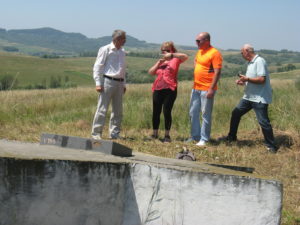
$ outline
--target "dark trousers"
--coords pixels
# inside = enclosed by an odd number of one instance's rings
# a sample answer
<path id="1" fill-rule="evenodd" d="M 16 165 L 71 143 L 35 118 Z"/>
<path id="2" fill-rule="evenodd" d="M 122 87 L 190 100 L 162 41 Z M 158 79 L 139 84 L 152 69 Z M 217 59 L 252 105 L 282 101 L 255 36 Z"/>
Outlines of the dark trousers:
<path id="1" fill-rule="evenodd" d="M 155 129 L 155 130 L 159 128 L 160 120 L 160 115 L 163 108 L 164 117 L 165 121 L 165 130 L 170 130 L 172 122 L 172 117 L 171 112 L 175 101 L 177 96 L 177 90 L 165 89 L 161 89 L 163 90 L 155 90 L 153 93 L 153 112 L 152 121 L 153 129 Z"/>
<path id="2" fill-rule="evenodd" d="M 232 139 L 236 139 L 237 135 L 238 127 L 242 116 L 248 112 L 252 109 L 254 110 L 258 121 L 261 127 L 262 131 L 265 141 L 266 146 L 270 148 L 276 148 L 274 138 L 272 127 L 268 116 L 268 104 L 259 103 L 253 102 L 243 99 L 242 99 L 232 112 L 232 114 L 230 124 L 230 130 L 228 136 L 232 138 Z"/>

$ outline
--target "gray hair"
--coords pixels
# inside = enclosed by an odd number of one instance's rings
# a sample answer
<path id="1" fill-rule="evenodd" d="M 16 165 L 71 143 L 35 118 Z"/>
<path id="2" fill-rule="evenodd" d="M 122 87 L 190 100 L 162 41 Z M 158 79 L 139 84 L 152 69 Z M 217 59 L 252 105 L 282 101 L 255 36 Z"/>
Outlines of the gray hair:
<path id="1" fill-rule="evenodd" d="M 112 39 L 115 40 L 120 39 L 118 38 L 125 37 L 126 36 L 126 32 L 122 30 L 115 30 L 112 35 Z"/>
<path id="2" fill-rule="evenodd" d="M 243 49 L 249 52 L 253 52 L 252 53 L 254 52 L 254 47 L 253 49 L 252 45 L 248 44 L 244 44 Z"/>

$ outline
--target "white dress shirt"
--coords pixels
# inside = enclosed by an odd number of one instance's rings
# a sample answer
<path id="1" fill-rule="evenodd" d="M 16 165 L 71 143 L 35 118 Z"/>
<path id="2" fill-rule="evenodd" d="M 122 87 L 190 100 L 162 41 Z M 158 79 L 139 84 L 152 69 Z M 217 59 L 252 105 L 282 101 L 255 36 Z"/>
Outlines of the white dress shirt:
<path id="1" fill-rule="evenodd" d="M 104 75 L 110 76 L 114 78 L 123 78 L 125 82 L 125 52 L 123 48 L 117 49 L 113 43 L 112 41 L 111 43 L 107 45 L 100 48 L 98 52 L 97 58 L 94 65 L 93 70 L 93 77 L 97 86 L 103 86 L 104 81 L 103 76 Z"/>

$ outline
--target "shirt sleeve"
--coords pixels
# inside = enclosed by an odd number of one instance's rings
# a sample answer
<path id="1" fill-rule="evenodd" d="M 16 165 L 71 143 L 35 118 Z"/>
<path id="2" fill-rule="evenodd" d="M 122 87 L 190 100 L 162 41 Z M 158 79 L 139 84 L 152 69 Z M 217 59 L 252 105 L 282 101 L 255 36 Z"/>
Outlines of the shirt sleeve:
<path id="1" fill-rule="evenodd" d="M 217 69 L 221 69 L 222 68 L 222 64 L 223 60 L 222 56 L 220 52 L 216 52 L 216 54 L 214 55 L 212 60 L 213 68 Z"/>
<path id="2" fill-rule="evenodd" d="M 258 60 L 257 59 L 256 68 L 256 72 L 257 76 L 266 76 L 267 73 L 266 68 L 266 64 L 264 60 L 262 59 Z"/>
<path id="3" fill-rule="evenodd" d="M 93 69 L 93 77 L 95 81 L 97 87 L 98 86 L 103 86 L 103 76 L 100 75 L 104 75 L 103 74 L 105 63 L 107 56 L 107 52 L 106 48 L 103 48 L 103 47 L 99 49 L 98 53 Z M 102 83 L 101 81 L 102 79 Z"/>

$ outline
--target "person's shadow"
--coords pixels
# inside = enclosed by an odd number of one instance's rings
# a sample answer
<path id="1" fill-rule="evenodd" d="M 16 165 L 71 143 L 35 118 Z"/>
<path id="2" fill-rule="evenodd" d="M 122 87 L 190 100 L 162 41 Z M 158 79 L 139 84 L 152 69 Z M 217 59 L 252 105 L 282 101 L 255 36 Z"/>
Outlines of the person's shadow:
<path id="1" fill-rule="evenodd" d="M 285 135 L 279 135 L 275 136 L 275 141 L 278 147 L 282 147 L 291 148 L 292 145 L 293 147 L 294 143 L 293 138 L 291 136 Z"/>
<path id="2" fill-rule="evenodd" d="M 257 141 L 255 140 L 238 140 L 234 142 L 228 142 L 220 141 L 217 139 L 213 139 L 210 141 L 211 145 L 212 145 L 216 146 L 222 143 L 225 143 L 227 147 L 228 146 L 235 145 L 239 147 L 247 146 L 251 147 L 257 145 Z M 293 138 L 290 136 L 280 134 L 282 135 L 276 135 L 275 138 L 275 142 L 278 148 L 284 147 L 287 148 L 291 148 L 294 144 Z M 263 142 L 263 138 L 262 136 L 262 140 Z"/>

